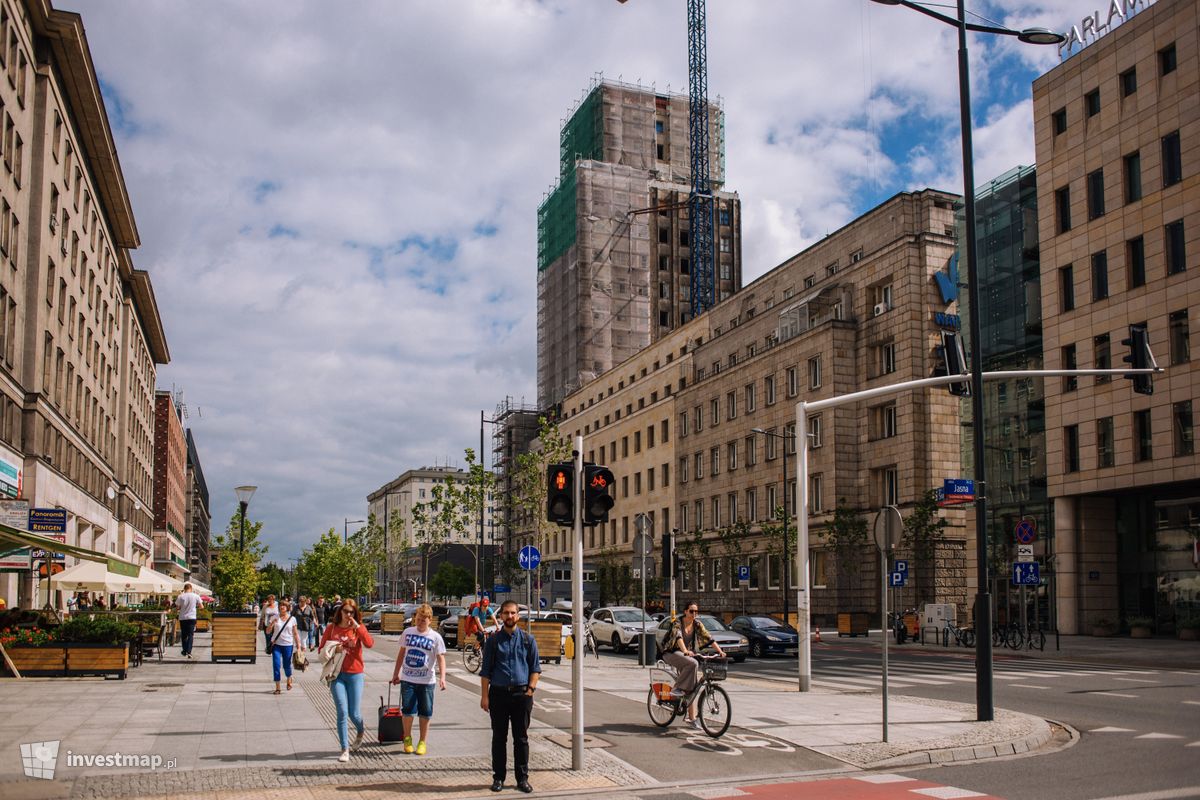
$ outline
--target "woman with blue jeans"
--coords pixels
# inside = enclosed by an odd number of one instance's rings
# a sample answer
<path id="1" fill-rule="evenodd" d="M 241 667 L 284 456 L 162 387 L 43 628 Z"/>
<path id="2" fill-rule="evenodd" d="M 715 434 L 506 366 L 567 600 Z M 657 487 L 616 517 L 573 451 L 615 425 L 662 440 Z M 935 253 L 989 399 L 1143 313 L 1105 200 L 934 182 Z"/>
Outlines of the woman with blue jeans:
<path id="1" fill-rule="evenodd" d="M 362 647 L 373 648 L 373 640 L 369 632 L 362 623 L 361 611 L 354 599 L 347 599 L 339 607 L 324 632 L 320 646 L 322 650 L 329 641 L 336 642 L 344 657 L 340 672 L 330 686 L 337 713 L 338 734 L 341 751 L 338 761 L 348 762 L 350 748 L 348 722 L 353 722 L 357 732 L 352 744 L 355 748 L 361 744 L 365 733 L 365 727 L 361 714 L 361 699 L 363 687 L 363 668 Z"/>
<path id="2" fill-rule="evenodd" d="M 279 613 L 267 631 L 269 644 L 274 644 L 271 652 L 275 685 L 274 694 L 281 695 L 281 666 L 287 678 L 287 689 L 291 690 L 293 686 L 292 657 L 298 634 L 296 620 L 290 613 L 290 603 L 285 600 L 279 603 Z"/>

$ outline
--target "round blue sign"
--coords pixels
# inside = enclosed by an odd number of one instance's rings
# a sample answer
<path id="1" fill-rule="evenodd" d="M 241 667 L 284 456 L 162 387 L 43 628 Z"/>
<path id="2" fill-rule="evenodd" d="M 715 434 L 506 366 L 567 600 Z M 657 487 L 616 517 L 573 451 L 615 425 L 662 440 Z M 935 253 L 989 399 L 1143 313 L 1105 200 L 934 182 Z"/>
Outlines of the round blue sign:
<path id="1" fill-rule="evenodd" d="M 540 551 L 535 547 L 531 545 L 527 545 L 521 549 L 518 556 L 518 560 L 521 567 L 526 570 L 531 570 L 535 569 L 539 566 L 541 559 Z"/>

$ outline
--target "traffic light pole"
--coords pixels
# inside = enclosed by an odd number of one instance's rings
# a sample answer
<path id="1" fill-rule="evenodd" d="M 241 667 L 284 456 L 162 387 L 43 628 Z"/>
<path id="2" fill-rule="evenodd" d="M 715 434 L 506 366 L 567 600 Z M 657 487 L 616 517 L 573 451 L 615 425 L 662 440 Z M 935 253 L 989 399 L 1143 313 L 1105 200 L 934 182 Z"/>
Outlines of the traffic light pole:
<path id="1" fill-rule="evenodd" d="M 574 509 L 572 574 L 572 630 L 575 641 L 574 656 L 571 669 L 572 681 L 572 770 L 581 771 L 584 767 L 584 698 L 582 678 L 583 657 L 586 638 L 584 631 L 583 608 L 584 603 L 583 586 L 583 499 L 584 495 L 583 438 L 577 435 L 574 440 Z"/>

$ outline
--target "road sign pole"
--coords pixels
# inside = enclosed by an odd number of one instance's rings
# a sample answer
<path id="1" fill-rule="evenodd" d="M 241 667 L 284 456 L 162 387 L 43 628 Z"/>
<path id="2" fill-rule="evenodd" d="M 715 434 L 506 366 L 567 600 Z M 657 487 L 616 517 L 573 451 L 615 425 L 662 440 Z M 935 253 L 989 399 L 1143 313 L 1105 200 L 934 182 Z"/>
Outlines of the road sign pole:
<path id="1" fill-rule="evenodd" d="M 582 670 L 583 659 L 582 648 L 584 644 L 583 609 L 583 585 L 582 576 L 583 552 L 583 436 L 576 436 L 574 442 L 574 463 L 575 479 L 573 483 L 574 501 L 572 592 L 572 619 L 576 656 L 572 661 L 572 770 L 581 771 L 584 767 L 584 700 Z"/>

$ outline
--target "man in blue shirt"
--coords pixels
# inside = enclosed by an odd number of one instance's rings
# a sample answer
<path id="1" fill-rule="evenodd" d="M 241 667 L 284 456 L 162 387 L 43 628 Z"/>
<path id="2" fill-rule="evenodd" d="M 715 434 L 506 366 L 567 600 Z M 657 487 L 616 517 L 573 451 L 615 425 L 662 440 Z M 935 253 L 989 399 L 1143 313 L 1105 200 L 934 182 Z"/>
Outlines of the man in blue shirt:
<path id="1" fill-rule="evenodd" d="M 508 730 L 511 724 L 514 750 L 514 763 L 518 789 L 526 794 L 533 791 L 528 781 L 528 760 L 529 756 L 528 729 L 532 711 L 533 697 L 541 671 L 537 644 L 530 634 L 517 628 L 519 614 L 517 602 L 508 600 L 501 605 L 499 617 L 503 627 L 487 639 L 484 645 L 481 672 L 481 708 L 490 714 L 492 730 L 493 792 L 502 791 L 506 773 Z"/>

